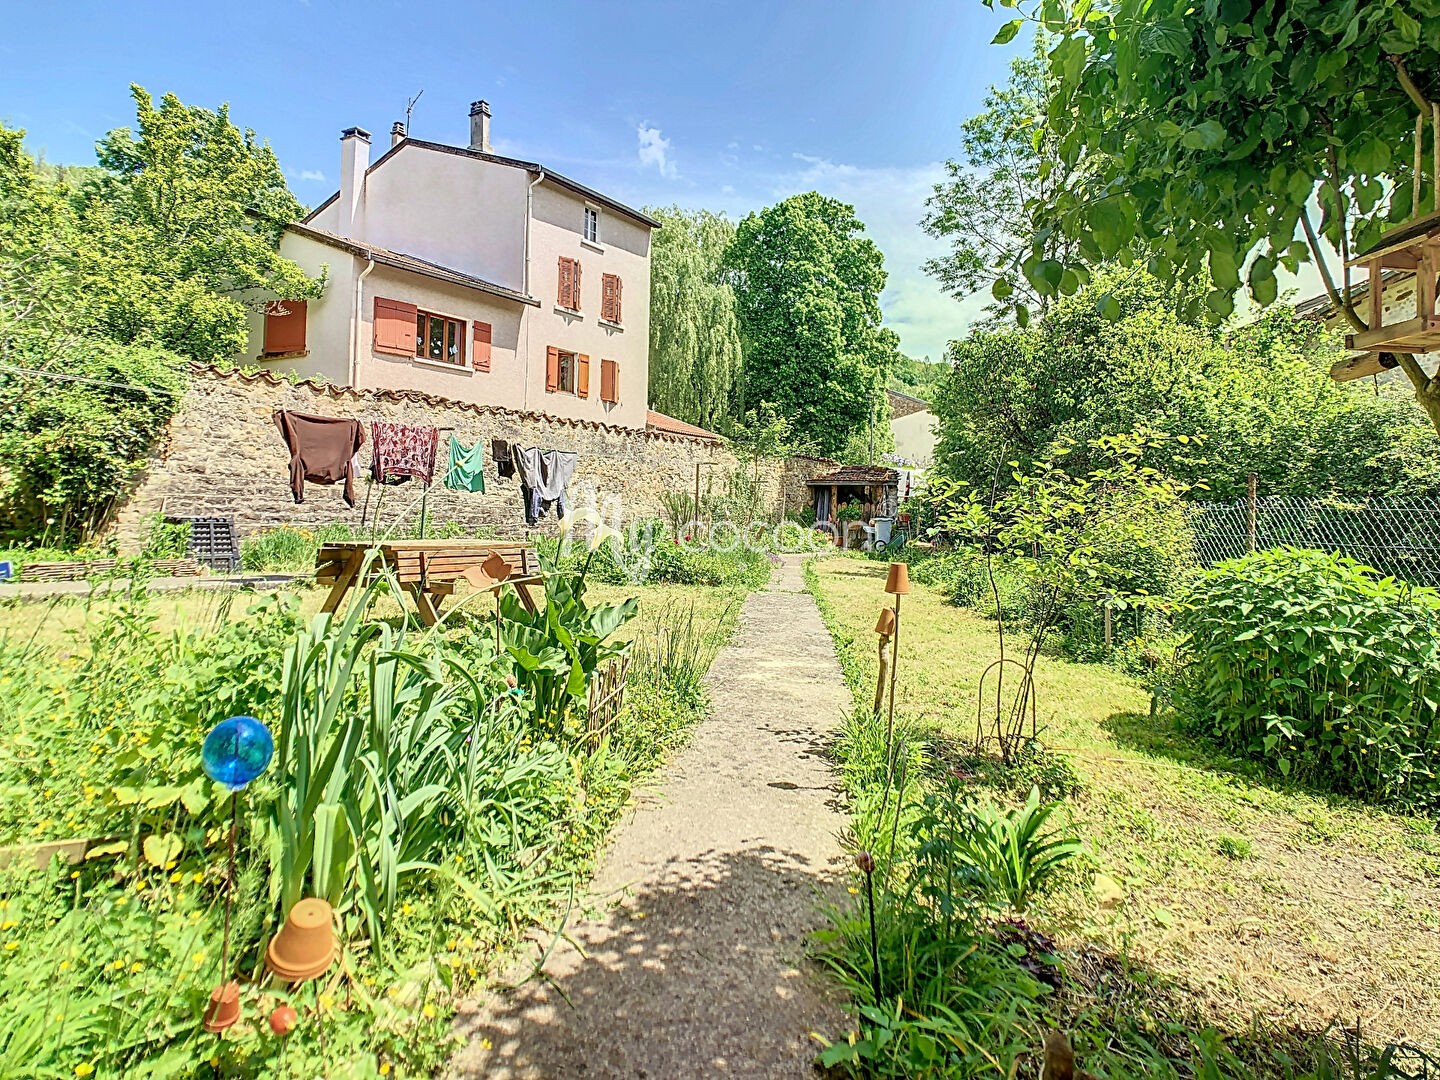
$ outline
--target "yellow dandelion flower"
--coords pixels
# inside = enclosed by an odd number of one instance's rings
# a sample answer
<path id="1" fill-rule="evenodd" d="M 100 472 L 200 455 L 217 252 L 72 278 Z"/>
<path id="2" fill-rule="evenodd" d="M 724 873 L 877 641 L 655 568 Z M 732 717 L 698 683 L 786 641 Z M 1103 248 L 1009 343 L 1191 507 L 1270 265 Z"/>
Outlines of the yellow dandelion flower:
<path id="1" fill-rule="evenodd" d="M 131 973 L 138 973 L 144 969 L 144 965 L 141 961 L 136 961 L 131 964 L 130 969 Z"/>
<path id="2" fill-rule="evenodd" d="M 18 947 L 18 943 L 12 941 L 4 943 L 4 949 L 7 951 L 15 951 Z"/>
<path id="3" fill-rule="evenodd" d="M 480 1044 L 481 1050 L 489 1050 L 493 1048 L 492 1042 L 487 1038 L 482 1037 Z"/>
<path id="4" fill-rule="evenodd" d="M 184 875 L 177 871 L 171 874 L 169 878 L 171 883 L 180 883 L 183 879 Z"/>
<path id="5" fill-rule="evenodd" d="M 95 1069 L 92 1063 L 85 1062 L 75 1066 L 74 1073 L 77 1077 L 85 1077 L 94 1073 Z"/>
<path id="6" fill-rule="evenodd" d="M 422 1008 L 422 1014 L 428 1019 L 434 1019 L 436 1015 L 436 1011 L 433 1005 L 427 1002 Z"/>
<path id="7" fill-rule="evenodd" d="M 389 1075 L 391 1068 L 388 1063 L 382 1063 L 379 1069 L 379 1073 L 383 1076 Z"/>

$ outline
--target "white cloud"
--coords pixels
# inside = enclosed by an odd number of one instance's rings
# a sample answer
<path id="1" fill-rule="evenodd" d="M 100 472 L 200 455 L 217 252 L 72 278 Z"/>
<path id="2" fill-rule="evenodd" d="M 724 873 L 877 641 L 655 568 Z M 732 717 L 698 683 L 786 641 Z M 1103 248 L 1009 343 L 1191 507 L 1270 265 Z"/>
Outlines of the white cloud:
<path id="1" fill-rule="evenodd" d="M 676 167 L 669 155 L 671 141 L 663 137 L 660 129 L 640 123 L 637 127 L 638 151 L 639 161 L 642 167 L 655 166 L 662 177 L 673 179 L 677 174 Z"/>
<path id="2" fill-rule="evenodd" d="M 304 169 L 298 170 L 292 169 L 288 172 L 293 179 L 303 182 L 312 182 L 323 183 L 326 179 L 324 173 L 320 170 Z"/>

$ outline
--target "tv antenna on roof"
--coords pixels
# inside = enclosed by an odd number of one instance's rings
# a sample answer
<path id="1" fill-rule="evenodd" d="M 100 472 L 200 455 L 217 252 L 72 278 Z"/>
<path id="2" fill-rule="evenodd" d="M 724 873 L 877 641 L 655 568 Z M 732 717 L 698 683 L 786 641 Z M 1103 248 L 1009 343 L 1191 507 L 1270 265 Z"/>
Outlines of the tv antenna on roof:
<path id="1" fill-rule="evenodd" d="M 411 117 L 415 105 L 423 94 L 423 87 L 417 94 L 407 100 L 405 112 L 405 131 L 407 138 L 409 133 Z"/>

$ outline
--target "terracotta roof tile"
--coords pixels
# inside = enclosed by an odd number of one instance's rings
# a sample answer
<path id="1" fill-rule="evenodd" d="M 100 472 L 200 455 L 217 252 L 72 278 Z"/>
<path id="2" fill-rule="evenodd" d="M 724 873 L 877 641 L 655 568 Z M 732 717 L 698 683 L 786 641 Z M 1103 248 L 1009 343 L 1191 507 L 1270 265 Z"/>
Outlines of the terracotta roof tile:
<path id="1" fill-rule="evenodd" d="M 896 469 L 880 466 L 846 465 L 830 473 L 815 477 L 807 482 L 810 486 L 898 484 L 899 474 Z"/>
<path id="2" fill-rule="evenodd" d="M 650 409 L 647 413 L 647 430 L 718 442 L 723 441 L 723 437 L 715 433 Z"/>

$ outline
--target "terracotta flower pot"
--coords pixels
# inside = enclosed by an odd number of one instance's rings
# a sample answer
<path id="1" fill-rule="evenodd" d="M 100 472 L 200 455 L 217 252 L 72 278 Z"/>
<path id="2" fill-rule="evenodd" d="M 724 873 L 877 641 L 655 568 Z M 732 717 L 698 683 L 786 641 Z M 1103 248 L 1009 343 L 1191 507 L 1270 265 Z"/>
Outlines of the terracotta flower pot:
<path id="1" fill-rule="evenodd" d="M 203 1018 L 203 1026 L 206 1031 L 218 1034 L 233 1026 L 239 1020 L 241 1013 L 239 994 L 239 984 L 233 980 L 214 989 L 211 994 L 209 1004 Z"/>
<path id="2" fill-rule="evenodd" d="M 469 568 L 461 574 L 471 585 L 478 589 L 489 589 L 508 578 L 512 572 L 510 565 L 501 555 L 492 552 L 481 564 Z"/>
<path id="3" fill-rule="evenodd" d="M 295 1028 L 298 1022 L 298 1014 L 294 1007 L 288 1004 L 280 1004 L 270 1014 L 268 1020 L 271 1030 L 277 1035 L 286 1035 Z"/>
<path id="4" fill-rule="evenodd" d="M 908 565 L 901 562 L 890 563 L 885 589 L 886 593 L 903 595 L 910 593 L 910 588 L 908 576 Z"/>
<path id="5" fill-rule="evenodd" d="M 284 925 L 271 942 L 266 952 L 266 963 L 269 970 L 282 981 L 297 982 L 313 978 L 324 972 L 334 961 L 337 951 L 333 928 L 333 910 L 326 901 L 314 897 L 298 901 L 291 909 Z"/>
<path id="6" fill-rule="evenodd" d="M 894 635 L 895 625 L 895 617 L 893 609 L 887 607 L 881 609 L 874 632 L 882 636 L 888 637 Z"/>

